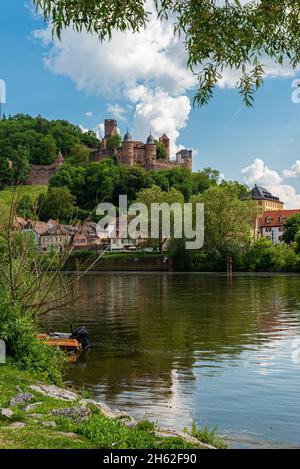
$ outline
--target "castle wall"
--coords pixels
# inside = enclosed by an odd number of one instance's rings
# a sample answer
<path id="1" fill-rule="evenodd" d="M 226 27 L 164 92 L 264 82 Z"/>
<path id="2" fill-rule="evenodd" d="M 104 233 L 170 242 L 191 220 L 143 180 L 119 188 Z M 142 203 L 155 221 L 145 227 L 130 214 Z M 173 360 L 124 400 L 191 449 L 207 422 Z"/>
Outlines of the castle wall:
<path id="1" fill-rule="evenodd" d="M 31 168 L 30 172 L 25 183 L 27 185 L 48 185 L 49 183 L 50 178 L 58 171 L 59 167 L 58 165 L 45 166 L 39 165 L 32 165 Z"/>

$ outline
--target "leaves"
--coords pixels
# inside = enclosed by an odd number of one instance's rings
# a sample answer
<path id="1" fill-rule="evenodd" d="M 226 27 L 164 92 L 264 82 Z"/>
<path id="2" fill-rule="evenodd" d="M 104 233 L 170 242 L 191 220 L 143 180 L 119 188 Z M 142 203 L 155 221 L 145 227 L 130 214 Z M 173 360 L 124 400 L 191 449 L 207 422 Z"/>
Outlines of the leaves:
<path id="1" fill-rule="evenodd" d="M 213 91 L 217 81 L 222 78 L 224 70 L 240 70 L 242 76 L 236 87 L 247 107 L 253 105 L 253 95 L 263 82 L 264 70 L 263 61 L 268 58 L 281 65 L 285 62 L 294 68 L 300 63 L 300 0 L 250 0 L 244 4 L 237 0 L 218 2 L 211 0 L 154 0 L 159 20 L 164 21 L 170 18 L 174 20 L 174 33 L 183 38 L 188 55 L 188 65 L 198 78 L 198 88 L 194 101 L 196 105 L 208 104 L 213 95 Z M 54 33 L 60 38 L 63 29 L 70 26 L 79 32 L 84 29 L 96 35 L 102 40 L 111 38 L 114 30 L 136 32 L 145 27 L 151 15 L 146 9 L 146 1 L 139 0 L 33 0 L 34 5 L 42 12 L 46 21 L 52 24 Z"/>

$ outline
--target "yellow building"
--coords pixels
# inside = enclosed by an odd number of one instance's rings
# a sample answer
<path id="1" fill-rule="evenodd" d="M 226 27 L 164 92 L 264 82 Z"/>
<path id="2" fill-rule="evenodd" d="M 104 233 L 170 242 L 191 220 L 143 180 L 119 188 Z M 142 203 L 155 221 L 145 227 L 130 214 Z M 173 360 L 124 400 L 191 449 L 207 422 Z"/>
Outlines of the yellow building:
<path id="1" fill-rule="evenodd" d="M 284 202 L 281 202 L 279 198 L 273 195 L 266 189 L 260 186 L 255 185 L 253 189 L 252 189 L 250 193 L 251 199 L 255 201 L 257 206 L 256 218 L 255 223 L 255 228 L 254 238 L 257 239 L 260 235 L 260 228 L 262 220 L 263 214 L 264 212 L 282 210 L 284 206 Z"/>

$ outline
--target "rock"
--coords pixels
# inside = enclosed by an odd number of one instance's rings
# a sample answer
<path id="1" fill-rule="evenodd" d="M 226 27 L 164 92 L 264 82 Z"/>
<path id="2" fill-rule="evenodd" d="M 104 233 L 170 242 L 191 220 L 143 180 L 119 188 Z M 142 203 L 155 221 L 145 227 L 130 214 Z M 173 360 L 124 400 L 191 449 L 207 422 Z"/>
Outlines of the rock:
<path id="1" fill-rule="evenodd" d="M 42 425 L 46 427 L 49 427 L 50 429 L 50 427 L 54 428 L 56 427 L 56 423 L 53 421 L 45 421 L 41 423 L 43 424 Z"/>
<path id="2" fill-rule="evenodd" d="M 9 426 L 11 427 L 10 428 L 20 429 L 26 427 L 26 424 L 22 422 L 15 422 Z"/>
<path id="3" fill-rule="evenodd" d="M 74 401 L 78 399 L 78 396 L 73 392 L 60 388 L 55 385 L 47 385 L 40 383 L 36 385 L 31 385 L 30 388 L 34 391 L 40 393 L 49 397 L 61 400 L 68 401 Z"/>
<path id="4" fill-rule="evenodd" d="M 129 418 L 121 418 L 121 420 L 120 420 L 126 427 L 130 428 L 134 428 L 138 425 L 138 421 L 131 417 L 127 417 Z"/>
<path id="5" fill-rule="evenodd" d="M 204 443 L 200 441 L 196 438 L 184 432 L 180 431 L 176 431 L 160 429 L 157 429 L 155 432 L 156 436 L 164 438 L 180 438 L 192 445 L 203 449 L 216 449 L 214 446 Z"/>
<path id="6" fill-rule="evenodd" d="M 7 418 L 11 418 L 13 415 L 13 411 L 10 409 L 0 409 L 0 416 Z"/>
<path id="7" fill-rule="evenodd" d="M 87 407 L 82 406 L 82 407 L 65 408 L 59 409 L 54 409 L 49 413 L 53 416 L 63 416 L 69 419 L 74 420 L 77 422 L 80 422 L 86 420 L 92 413 L 92 411 Z"/>
<path id="8" fill-rule="evenodd" d="M 34 419 L 40 419 L 45 415 L 37 413 L 32 413 L 34 414 L 29 414 L 28 417 Z"/>
<path id="9" fill-rule="evenodd" d="M 75 439 L 80 439 L 80 436 L 77 434 L 73 432 L 56 432 L 57 435 L 63 436 Z"/>
<path id="10" fill-rule="evenodd" d="M 15 397 L 11 399 L 9 405 L 12 407 L 22 404 L 24 404 L 32 400 L 34 397 L 32 394 L 28 393 L 20 393 L 15 396 Z"/>
<path id="11" fill-rule="evenodd" d="M 94 406 L 101 411 L 104 416 L 110 418 L 115 418 L 127 416 L 128 417 L 126 413 L 123 412 L 118 410 L 114 410 L 105 404 L 95 400 L 91 399 L 84 399 L 80 401 L 81 406 L 82 405 L 92 405 Z"/>
<path id="12" fill-rule="evenodd" d="M 35 402 L 37 403 L 28 404 L 24 409 L 25 412 L 29 412 L 33 410 L 37 407 L 43 403 L 41 402 Z"/>

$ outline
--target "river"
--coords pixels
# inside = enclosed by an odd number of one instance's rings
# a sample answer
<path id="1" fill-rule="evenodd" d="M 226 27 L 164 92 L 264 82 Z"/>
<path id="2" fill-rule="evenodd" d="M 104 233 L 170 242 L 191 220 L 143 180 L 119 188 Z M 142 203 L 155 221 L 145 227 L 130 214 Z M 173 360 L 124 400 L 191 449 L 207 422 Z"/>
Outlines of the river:
<path id="1" fill-rule="evenodd" d="M 68 310 L 49 314 L 46 319 L 47 330 L 68 330 L 69 322 L 75 326 L 84 325 L 88 328 L 93 347 L 87 356 L 83 355 L 78 363 L 70 366 L 65 376 L 66 382 L 85 387 L 91 390 L 93 397 L 140 418 L 144 416 L 167 427 L 181 429 L 195 421 L 199 426 L 217 427 L 218 433 L 225 437 L 231 448 L 285 448 L 300 447 L 300 334 L 300 275 L 236 275 L 230 283 L 224 275 L 216 274 L 118 273 L 91 273 L 79 281 L 75 291 L 81 296 Z"/>

